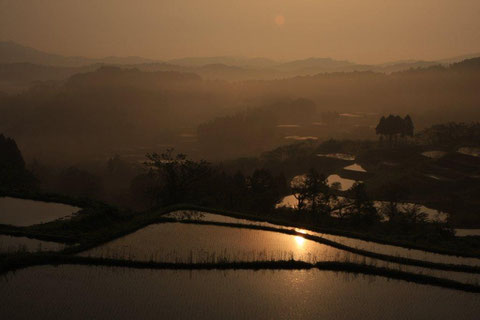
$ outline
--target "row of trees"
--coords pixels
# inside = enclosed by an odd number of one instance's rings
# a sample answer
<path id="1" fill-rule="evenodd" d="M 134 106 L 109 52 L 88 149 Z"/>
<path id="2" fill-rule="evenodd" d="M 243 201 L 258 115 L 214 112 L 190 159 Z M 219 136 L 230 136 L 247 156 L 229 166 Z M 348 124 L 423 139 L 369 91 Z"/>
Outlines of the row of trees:
<path id="1" fill-rule="evenodd" d="M 147 173 L 138 176 L 133 180 L 130 189 L 135 198 L 154 206 L 162 206 L 180 203 L 189 203 L 207 206 L 221 207 L 233 210 L 241 210 L 261 212 L 268 212 L 273 210 L 275 206 L 288 191 L 287 182 L 283 175 L 273 175 L 269 170 L 261 168 L 255 169 L 249 176 L 239 172 L 231 174 L 204 161 L 194 161 L 189 159 L 183 154 L 176 154 L 172 148 L 161 154 L 147 154 L 148 159 L 145 164 L 148 169 Z"/>
<path id="2" fill-rule="evenodd" d="M 386 137 L 391 144 L 393 141 L 398 142 L 399 137 L 403 138 L 406 137 L 413 137 L 414 133 L 414 125 L 412 119 L 408 114 L 405 118 L 403 118 L 397 115 L 389 115 L 388 117 L 382 116 L 376 128 L 376 134 L 381 136 L 380 138 Z"/>

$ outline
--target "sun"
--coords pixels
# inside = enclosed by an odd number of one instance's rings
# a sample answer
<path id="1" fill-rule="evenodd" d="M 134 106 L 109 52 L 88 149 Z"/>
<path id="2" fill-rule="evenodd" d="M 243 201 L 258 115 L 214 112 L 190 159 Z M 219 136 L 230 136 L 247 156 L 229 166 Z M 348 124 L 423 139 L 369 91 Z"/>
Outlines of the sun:
<path id="1" fill-rule="evenodd" d="M 277 26 L 281 26 L 285 24 L 285 18 L 284 16 L 280 14 L 275 17 L 275 23 Z"/>

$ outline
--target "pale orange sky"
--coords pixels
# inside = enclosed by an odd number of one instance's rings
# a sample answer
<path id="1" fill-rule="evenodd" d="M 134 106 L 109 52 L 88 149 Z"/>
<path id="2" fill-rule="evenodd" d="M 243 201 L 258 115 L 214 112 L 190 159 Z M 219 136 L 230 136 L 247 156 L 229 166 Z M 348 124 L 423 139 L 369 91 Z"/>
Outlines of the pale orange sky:
<path id="1" fill-rule="evenodd" d="M 42 50 L 67 55 L 80 55 L 93 57 L 134 55 L 160 59 L 191 56 L 237 55 L 255 57 L 262 56 L 277 59 L 294 59 L 315 56 L 349 60 L 361 63 L 376 63 L 406 59 L 421 59 L 430 60 L 472 53 L 480 53 L 480 0 L 207 0 L 0 0 L 0 40 L 10 40 Z"/>

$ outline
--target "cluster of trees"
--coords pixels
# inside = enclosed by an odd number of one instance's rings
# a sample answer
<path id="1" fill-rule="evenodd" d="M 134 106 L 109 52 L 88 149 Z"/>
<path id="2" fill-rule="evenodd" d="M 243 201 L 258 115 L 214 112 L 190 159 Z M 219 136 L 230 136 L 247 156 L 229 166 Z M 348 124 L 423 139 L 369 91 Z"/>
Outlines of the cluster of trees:
<path id="1" fill-rule="evenodd" d="M 386 219 L 389 226 L 398 229 L 408 232 L 419 227 L 426 225 L 428 215 L 421 210 L 421 206 L 414 204 L 406 205 L 401 201 L 406 198 L 407 191 L 403 186 L 393 183 L 384 186 L 384 196 L 386 200 L 382 205 L 376 206 L 374 201 L 369 197 L 365 184 L 357 182 L 340 197 L 334 188 L 328 186 L 325 176 L 320 174 L 316 170 L 312 169 L 305 175 L 292 180 L 291 189 L 298 201 L 298 205 L 296 209 L 297 213 L 307 213 L 320 217 L 332 217 L 339 218 L 354 225 L 362 225 L 371 226 Z M 442 232 L 446 230 L 443 227 Z"/>
<path id="2" fill-rule="evenodd" d="M 297 178 L 292 181 L 291 186 L 292 191 L 298 202 L 296 210 L 300 213 L 307 212 L 311 214 L 322 216 L 334 216 L 341 219 L 350 221 L 356 224 L 371 224 L 381 220 L 381 215 L 377 210 L 373 202 L 368 195 L 364 184 L 357 182 L 349 189 L 344 197 L 338 197 L 335 186 L 330 187 L 327 182 L 325 175 L 319 174 L 315 169 L 311 169 L 306 175 Z"/>
<path id="3" fill-rule="evenodd" d="M 325 175 L 318 174 L 316 170 L 312 169 L 304 176 L 299 176 L 291 182 L 291 188 L 294 195 L 298 201 L 298 210 L 301 211 L 309 207 L 309 210 L 313 213 L 329 213 L 331 210 L 331 202 L 337 198 L 331 190 L 327 183 Z"/>
<path id="4" fill-rule="evenodd" d="M 388 117 L 382 116 L 376 128 L 376 134 L 380 136 L 381 140 L 384 137 L 388 137 L 389 142 L 393 141 L 398 142 L 398 137 L 413 137 L 414 133 L 414 125 L 412 119 L 408 114 L 405 118 L 403 118 L 397 115 L 389 115 Z"/>
<path id="5" fill-rule="evenodd" d="M 467 146 L 471 145 L 476 146 L 480 146 L 480 122 L 464 123 L 460 123 L 450 122 L 448 123 L 434 125 L 424 130 L 418 134 L 419 139 L 421 143 L 440 147 L 451 148 L 462 146 Z"/>
<path id="6" fill-rule="evenodd" d="M 181 203 L 188 203 L 206 206 L 211 206 L 234 210 L 242 210 L 260 212 L 264 211 L 269 212 L 273 210 L 275 206 L 288 191 L 286 180 L 283 175 L 274 176 L 269 170 L 261 168 L 254 170 L 251 175 L 245 175 L 240 171 L 233 174 L 226 172 L 220 167 L 212 165 L 205 161 L 194 161 L 189 159 L 183 154 L 176 154 L 173 149 L 168 149 L 165 153 L 159 154 L 154 153 L 147 155 L 148 160 L 145 164 L 148 169 L 147 173 L 139 175 L 132 181 L 130 189 L 133 196 L 138 202 L 148 204 L 152 206 L 162 206 Z"/>

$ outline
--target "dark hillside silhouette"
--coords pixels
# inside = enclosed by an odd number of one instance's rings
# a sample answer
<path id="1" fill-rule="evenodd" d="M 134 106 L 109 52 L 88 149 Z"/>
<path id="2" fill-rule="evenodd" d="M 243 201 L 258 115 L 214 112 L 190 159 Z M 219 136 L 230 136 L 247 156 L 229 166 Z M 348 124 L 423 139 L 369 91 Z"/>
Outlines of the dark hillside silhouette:
<path id="1" fill-rule="evenodd" d="M 35 180 L 32 174 L 26 169 L 25 162 L 21 153 L 17 146 L 16 142 L 12 139 L 0 134 L 0 189 L 15 189 L 30 188 L 34 186 Z"/>

